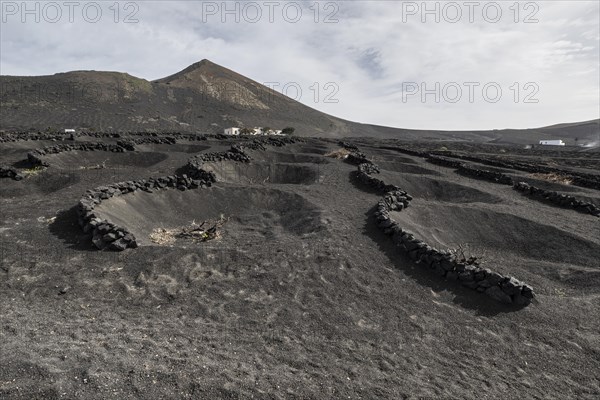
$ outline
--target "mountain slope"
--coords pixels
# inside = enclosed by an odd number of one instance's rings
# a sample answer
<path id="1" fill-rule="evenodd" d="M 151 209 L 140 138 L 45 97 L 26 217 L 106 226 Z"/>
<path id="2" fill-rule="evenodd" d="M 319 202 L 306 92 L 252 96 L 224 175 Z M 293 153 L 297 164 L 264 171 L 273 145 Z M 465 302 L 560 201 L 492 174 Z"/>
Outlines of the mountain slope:
<path id="1" fill-rule="evenodd" d="M 122 73 L 112 72 L 80 71 L 56 74 L 51 76 L 29 77 L 0 76 L 2 129 L 38 129 L 70 127 L 91 128 L 98 130 L 132 130 L 221 132 L 224 128 L 232 126 L 269 126 L 277 128 L 294 125 L 301 134 L 316 135 L 359 133 L 358 125 L 325 114 L 306 106 L 251 80 L 207 60 L 203 60 L 174 75 L 151 82 Z"/>
<path id="2" fill-rule="evenodd" d="M 175 131 L 209 133 L 218 133 L 231 126 L 267 126 L 280 129 L 287 126 L 295 127 L 299 135 L 329 137 L 370 136 L 382 138 L 466 140 L 471 141 L 527 144 L 548 138 L 561 138 L 573 145 L 575 137 L 585 142 L 597 140 L 599 120 L 529 130 L 459 131 L 455 132 L 408 130 L 356 123 L 331 116 L 304 105 L 240 74 L 206 60 L 202 60 L 173 75 L 152 81 L 117 72 L 78 71 L 35 77 L 0 76 L 0 130 L 35 130 L 73 128 L 125 131 Z"/>

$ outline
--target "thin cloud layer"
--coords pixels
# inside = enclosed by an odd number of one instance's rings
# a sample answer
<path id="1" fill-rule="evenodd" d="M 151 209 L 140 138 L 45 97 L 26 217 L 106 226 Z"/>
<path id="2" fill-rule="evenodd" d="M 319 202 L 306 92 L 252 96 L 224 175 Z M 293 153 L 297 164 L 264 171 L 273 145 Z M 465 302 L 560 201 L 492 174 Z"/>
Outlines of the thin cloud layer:
<path id="1" fill-rule="evenodd" d="M 480 2 L 471 10 L 461 2 L 427 2 L 425 11 L 422 2 L 355 1 L 349 2 L 237 2 L 154 1 L 150 2 L 119 2 L 118 15 L 112 2 L 97 2 L 102 13 L 95 23 L 94 2 L 81 2 L 69 19 L 69 11 L 62 2 L 56 2 L 63 17 L 53 23 L 53 8 L 43 7 L 47 2 L 27 2 L 29 14 L 23 12 L 21 2 L 2 2 L 2 19 L 0 41 L 0 72 L 4 75 L 42 75 L 73 70 L 101 70 L 120 71 L 151 80 L 169 75 L 205 58 L 279 90 L 288 89 L 287 94 L 316 109 L 354 121 L 407 128 L 456 130 L 524 128 L 599 118 L 600 105 L 600 10 L 598 1 L 557 2 L 553 1 L 521 2 L 517 8 L 513 2 Z"/>

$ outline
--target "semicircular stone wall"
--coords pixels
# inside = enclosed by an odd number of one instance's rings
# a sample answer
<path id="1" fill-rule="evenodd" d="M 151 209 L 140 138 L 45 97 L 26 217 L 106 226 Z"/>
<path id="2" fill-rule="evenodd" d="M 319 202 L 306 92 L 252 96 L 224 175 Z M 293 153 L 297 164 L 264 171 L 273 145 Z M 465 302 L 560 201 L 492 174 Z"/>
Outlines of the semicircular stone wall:
<path id="1" fill-rule="evenodd" d="M 382 197 L 377 204 L 372 216 L 376 219 L 378 228 L 386 235 L 391 237 L 397 247 L 406 253 L 410 259 L 449 281 L 455 281 L 468 288 L 484 293 L 493 299 L 505 304 L 513 304 L 519 306 L 526 306 L 534 299 L 535 295 L 532 287 L 511 276 L 504 275 L 486 268 L 480 267 L 474 258 L 466 260 L 456 258 L 456 252 L 448 251 L 441 251 L 416 238 L 414 234 L 404 229 L 391 216 L 390 211 L 401 211 L 409 207 L 413 198 L 409 193 L 394 185 L 389 185 L 374 176 L 379 173 L 379 168 L 358 151 L 358 147 L 339 142 L 342 146 L 351 151 L 347 161 L 358 165 L 356 175 L 358 181 L 382 193 Z"/>

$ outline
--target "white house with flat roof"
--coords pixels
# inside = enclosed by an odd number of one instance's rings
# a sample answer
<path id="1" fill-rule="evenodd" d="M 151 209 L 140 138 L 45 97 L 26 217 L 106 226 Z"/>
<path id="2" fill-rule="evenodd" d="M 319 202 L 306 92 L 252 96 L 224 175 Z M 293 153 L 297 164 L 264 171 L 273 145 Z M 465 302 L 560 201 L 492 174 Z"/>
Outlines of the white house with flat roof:
<path id="1" fill-rule="evenodd" d="M 227 135 L 239 135 L 240 133 L 240 128 L 235 127 L 231 127 L 224 130 L 224 134 Z"/>
<path id="2" fill-rule="evenodd" d="M 563 146 L 567 145 L 562 141 L 564 140 L 540 140 L 540 145 L 544 145 L 559 146 Z"/>

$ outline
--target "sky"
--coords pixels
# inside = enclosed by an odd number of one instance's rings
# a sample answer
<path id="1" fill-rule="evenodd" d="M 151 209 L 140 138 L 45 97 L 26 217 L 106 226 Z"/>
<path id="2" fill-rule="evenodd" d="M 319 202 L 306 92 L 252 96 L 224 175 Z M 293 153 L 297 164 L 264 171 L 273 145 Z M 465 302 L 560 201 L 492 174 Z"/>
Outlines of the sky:
<path id="1" fill-rule="evenodd" d="M 110 1 L 47 1 L 39 2 L 1 1 L 0 48 L 0 75 L 46 75 L 75 70 L 119 71 L 150 80 L 168 76 L 202 59 L 207 59 L 275 89 L 315 109 L 353 121 L 411 129 L 476 130 L 538 127 L 600 118 L 600 2 L 594 1 L 333 1 Z"/>

